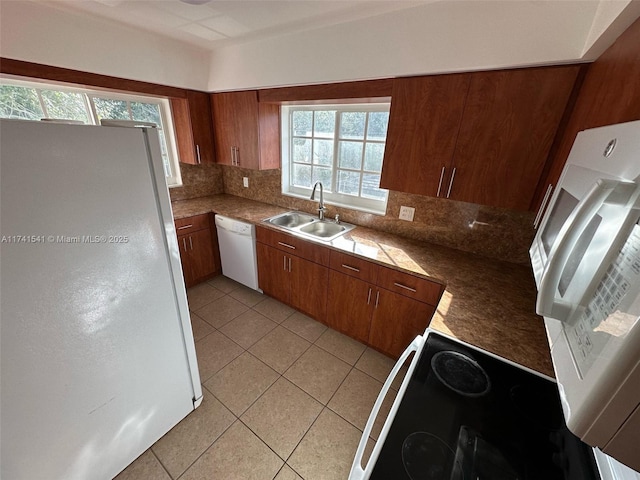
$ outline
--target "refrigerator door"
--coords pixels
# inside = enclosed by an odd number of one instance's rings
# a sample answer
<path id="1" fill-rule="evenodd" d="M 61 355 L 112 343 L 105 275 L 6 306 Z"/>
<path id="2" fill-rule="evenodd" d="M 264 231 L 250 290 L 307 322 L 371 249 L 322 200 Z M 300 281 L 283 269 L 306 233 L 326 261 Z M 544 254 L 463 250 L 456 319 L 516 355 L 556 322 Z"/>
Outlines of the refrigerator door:
<path id="1" fill-rule="evenodd" d="M 201 392 L 175 234 L 155 130 L 63 125 L 0 120 L 1 198 L 1 393 L 1 478 L 111 479 L 192 410 Z"/>

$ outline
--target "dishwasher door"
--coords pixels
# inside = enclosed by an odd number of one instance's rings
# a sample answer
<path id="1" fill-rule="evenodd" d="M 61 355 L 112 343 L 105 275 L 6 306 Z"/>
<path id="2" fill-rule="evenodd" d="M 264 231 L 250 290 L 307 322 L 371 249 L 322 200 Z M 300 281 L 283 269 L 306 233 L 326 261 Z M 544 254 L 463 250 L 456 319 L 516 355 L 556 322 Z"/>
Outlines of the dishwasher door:
<path id="1" fill-rule="evenodd" d="M 219 215 L 215 215 L 215 221 L 217 230 L 223 274 L 227 277 L 232 279 L 252 289 L 259 291 L 258 284 L 255 236 L 255 227 L 254 225 Z"/>

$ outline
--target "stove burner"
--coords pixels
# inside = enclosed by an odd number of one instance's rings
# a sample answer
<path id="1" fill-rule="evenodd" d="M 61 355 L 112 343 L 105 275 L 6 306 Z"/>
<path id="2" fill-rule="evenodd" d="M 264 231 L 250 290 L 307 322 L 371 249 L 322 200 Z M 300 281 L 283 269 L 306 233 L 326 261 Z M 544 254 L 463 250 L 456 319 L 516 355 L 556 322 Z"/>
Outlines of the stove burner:
<path id="1" fill-rule="evenodd" d="M 451 478 L 454 462 L 458 463 L 455 459 L 455 453 L 449 446 L 436 436 L 426 432 L 415 432 L 406 437 L 402 446 L 402 458 L 405 470 L 411 480 L 448 480 Z M 456 472 L 460 471 L 459 465 L 456 465 Z"/>
<path id="2" fill-rule="evenodd" d="M 463 354 L 453 351 L 442 351 L 437 353 L 432 357 L 431 364 L 432 369 L 436 376 L 445 386 L 461 395 L 474 398 L 483 396 L 490 391 L 490 379 L 482 367 L 475 361 Z"/>

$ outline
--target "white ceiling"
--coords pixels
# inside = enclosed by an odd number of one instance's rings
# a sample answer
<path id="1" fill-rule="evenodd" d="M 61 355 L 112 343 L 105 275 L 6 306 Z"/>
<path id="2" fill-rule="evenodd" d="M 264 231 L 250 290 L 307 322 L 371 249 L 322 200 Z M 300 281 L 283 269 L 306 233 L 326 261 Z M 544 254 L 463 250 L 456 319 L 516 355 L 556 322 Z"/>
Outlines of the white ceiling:
<path id="1" fill-rule="evenodd" d="M 99 17 L 182 41 L 209 50 L 219 47 L 320 28 L 370 17 L 434 2 L 434 0 L 220 0 L 210 0 L 198 6 L 204 0 L 187 0 L 193 3 L 185 3 L 180 0 L 49 0 L 40 2 L 56 8 Z"/>

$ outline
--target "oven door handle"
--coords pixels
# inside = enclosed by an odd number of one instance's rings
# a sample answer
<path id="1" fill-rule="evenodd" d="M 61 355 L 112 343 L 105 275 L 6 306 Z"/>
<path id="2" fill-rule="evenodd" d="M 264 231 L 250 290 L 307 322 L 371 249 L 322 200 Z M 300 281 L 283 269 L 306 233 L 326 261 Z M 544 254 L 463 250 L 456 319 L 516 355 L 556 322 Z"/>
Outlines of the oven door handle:
<path id="1" fill-rule="evenodd" d="M 398 408 L 407 385 L 416 367 L 420 352 L 426 341 L 426 333 L 424 337 L 420 335 L 415 338 L 403 353 L 394 366 L 386 380 L 378 396 L 370 414 L 357 449 L 348 479 L 351 480 L 364 480 L 369 479 Z M 375 421 L 381 407 L 384 399 L 392 384 L 408 357 L 415 352 L 415 354 L 385 422 L 374 448 L 364 469 L 361 464 L 365 449 Z"/>
<path id="2" fill-rule="evenodd" d="M 591 189 L 575 208 L 561 229 L 548 257 L 540 283 L 536 306 L 536 312 L 541 315 L 553 318 L 562 321 L 566 321 L 571 313 L 573 305 L 556 297 L 556 293 L 566 265 L 575 246 L 586 228 L 604 203 L 611 204 L 625 204 L 629 197 L 628 193 L 621 195 L 616 190 L 627 190 L 636 186 L 631 182 L 624 182 L 613 180 L 601 179 L 593 185 Z"/>

